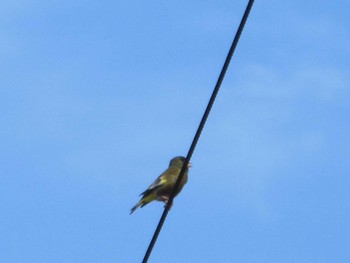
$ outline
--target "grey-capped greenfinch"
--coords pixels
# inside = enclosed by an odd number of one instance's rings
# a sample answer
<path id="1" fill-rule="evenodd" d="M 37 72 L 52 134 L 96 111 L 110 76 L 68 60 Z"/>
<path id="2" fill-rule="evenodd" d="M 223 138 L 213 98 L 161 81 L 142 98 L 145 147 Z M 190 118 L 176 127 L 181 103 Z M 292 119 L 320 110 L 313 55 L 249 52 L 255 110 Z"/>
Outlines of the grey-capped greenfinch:
<path id="1" fill-rule="evenodd" d="M 140 194 L 142 197 L 140 201 L 132 208 L 130 214 L 132 214 L 138 207 L 142 207 L 155 200 L 160 201 L 167 203 L 171 195 L 177 179 L 180 173 L 182 167 L 185 161 L 185 157 L 179 156 L 173 158 L 170 162 L 168 169 L 163 172 L 151 185 L 147 190 Z M 178 189 L 175 196 L 182 190 L 183 186 L 187 183 L 188 177 L 188 169 L 192 166 L 189 162 L 181 181 Z"/>

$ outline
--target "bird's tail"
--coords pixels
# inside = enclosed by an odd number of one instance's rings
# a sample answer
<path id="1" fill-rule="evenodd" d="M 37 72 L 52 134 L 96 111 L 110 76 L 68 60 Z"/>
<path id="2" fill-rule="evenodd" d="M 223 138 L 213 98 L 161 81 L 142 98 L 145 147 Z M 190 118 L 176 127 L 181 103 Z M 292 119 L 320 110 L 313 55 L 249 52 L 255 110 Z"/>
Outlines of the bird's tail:
<path id="1" fill-rule="evenodd" d="M 146 205 L 150 202 L 154 200 L 156 199 L 154 198 L 156 198 L 154 193 L 150 193 L 152 194 L 144 195 L 141 199 L 131 210 L 130 214 L 132 214 L 137 208 L 141 206 L 141 208 Z"/>
<path id="2" fill-rule="evenodd" d="M 137 208 L 143 204 L 143 199 L 142 199 L 132 208 L 131 209 L 130 214 L 132 214 Z"/>

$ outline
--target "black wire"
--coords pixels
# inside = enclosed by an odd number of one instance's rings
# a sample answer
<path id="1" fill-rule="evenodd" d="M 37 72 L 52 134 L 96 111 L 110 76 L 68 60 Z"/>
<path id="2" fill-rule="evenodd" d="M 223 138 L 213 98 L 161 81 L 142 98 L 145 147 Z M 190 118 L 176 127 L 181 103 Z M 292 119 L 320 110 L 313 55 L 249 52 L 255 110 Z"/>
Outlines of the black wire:
<path id="1" fill-rule="evenodd" d="M 157 227 L 155 231 L 152 239 L 149 245 L 143 260 L 142 263 L 147 263 L 150 255 L 152 251 L 157 239 L 173 201 L 176 192 L 179 186 L 188 164 L 192 156 L 200 136 L 210 112 L 225 75 L 230 62 L 237 45 L 242 32 L 248 17 L 253 4 L 255 0 L 250 0 L 247 6 L 238 28 L 234 39 L 231 46 L 220 74 L 215 87 L 209 101 L 204 114 L 199 125 L 185 160 L 171 195 L 166 205 Z"/>

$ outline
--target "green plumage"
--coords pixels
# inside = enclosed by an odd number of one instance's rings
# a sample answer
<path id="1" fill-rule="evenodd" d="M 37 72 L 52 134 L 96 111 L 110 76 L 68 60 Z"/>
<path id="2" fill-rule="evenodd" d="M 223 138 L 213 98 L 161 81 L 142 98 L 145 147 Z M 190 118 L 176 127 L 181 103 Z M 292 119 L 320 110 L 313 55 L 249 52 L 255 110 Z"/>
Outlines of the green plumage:
<path id="1" fill-rule="evenodd" d="M 153 183 L 147 190 L 140 194 L 142 197 L 140 201 L 131 209 L 131 215 L 138 207 L 142 207 L 151 202 L 155 200 L 162 201 L 166 203 L 169 199 L 174 187 L 182 167 L 185 161 L 185 158 L 181 156 L 172 159 L 167 170 L 162 173 Z M 192 165 L 189 163 L 186 169 L 183 177 L 180 183 L 179 188 L 175 196 L 182 190 L 183 186 L 187 183 L 188 177 L 188 169 Z"/>

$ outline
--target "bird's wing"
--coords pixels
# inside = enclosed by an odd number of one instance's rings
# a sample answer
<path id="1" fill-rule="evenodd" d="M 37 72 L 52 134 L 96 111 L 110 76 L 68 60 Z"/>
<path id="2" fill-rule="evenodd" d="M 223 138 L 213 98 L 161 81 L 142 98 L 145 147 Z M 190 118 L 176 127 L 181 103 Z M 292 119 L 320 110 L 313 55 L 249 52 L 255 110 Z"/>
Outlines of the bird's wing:
<path id="1" fill-rule="evenodd" d="M 157 178 L 147 190 L 152 190 L 156 189 L 160 187 L 166 183 L 166 178 L 163 176 L 161 176 Z"/>
<path id="2" fill-rule="evenodd" d="M 149 188 L 139 195 L 143 195 L 145 196 L 152 192 L 156 189 L 160 187 L 166 183 L 166 181 L 167 181 L 165 176 L 166 172 L 166 171 L 162 173 L 149 187 Z"/>
<path id="3" fill-rule="evenodd" d="M 177 168 L 173 167 L 170 167 L 162 173 L 151 185 L 147 190 L 140 194 L 145 196 L 149 194 L 155 190 L 165 185 L 171 185 L 175 184 L 177 177 L 177 176 L 179 172 Z"/>

